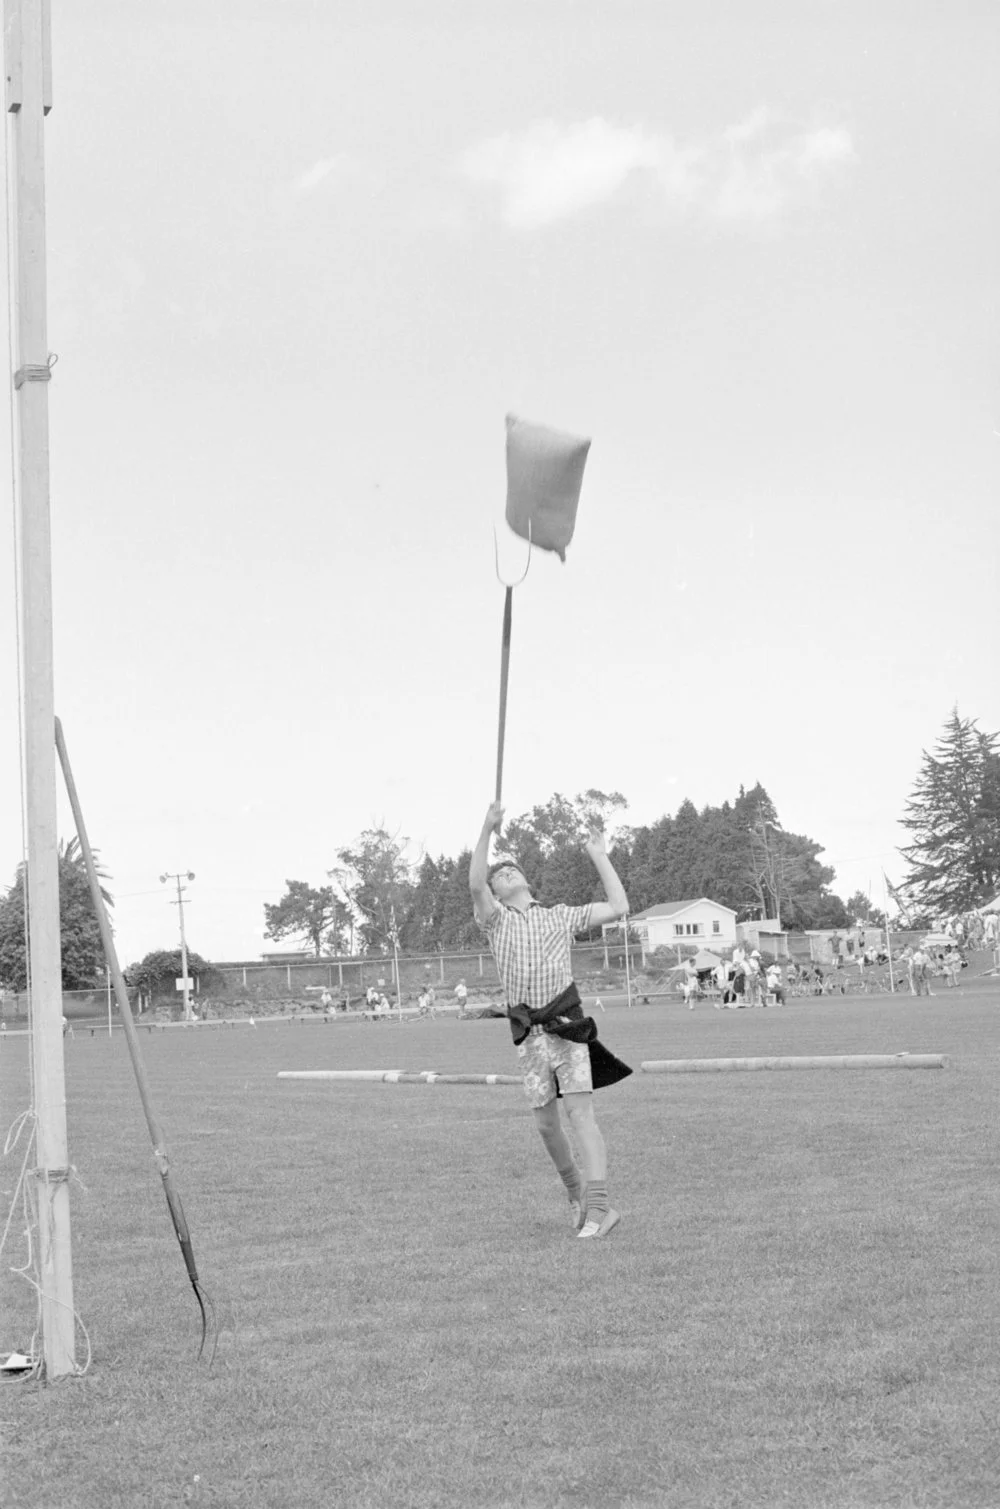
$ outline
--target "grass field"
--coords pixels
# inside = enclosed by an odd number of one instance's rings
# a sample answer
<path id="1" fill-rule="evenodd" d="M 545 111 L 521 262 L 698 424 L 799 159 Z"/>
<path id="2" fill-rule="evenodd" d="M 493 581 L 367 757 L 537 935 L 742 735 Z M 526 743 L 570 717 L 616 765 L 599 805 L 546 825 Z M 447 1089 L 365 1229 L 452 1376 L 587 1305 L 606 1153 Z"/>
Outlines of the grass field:
<path id="1" fill-rule="evenodd" d="M 78 1036 L 66 1045 L 71 1158 L 85 1187 L 73 1190 L 74 1293 L 94 1350 L 88 1374 L 53 1385 L 0 1380 L 1 1502 L 25 1509 L 136 1509 L 181 1504 L 244 1506 L 606 1506 L 993 1509 L 1000 1505 L 997 1156 L 1000 984 L 990 980 L 931 998 L 799 999 L 780 1011 L 726 1012 L 669 1005 L 610 1011 L 599 1022 L 607 1045 L 637 1068 L 643 1058 L 870 1052 L 948 1052 L 946 1070 L 635 1076 L 596 1097 L 611 1156 L 610 1190 L 623 1222 L 606 1242 L 576 1242 L 562 1195 L 518 1088 L 312 1084 L 276 1080 L 279 1068 L 360 1067 L 511 1072 L 515 1059 L 503 1021 L 295 1024 L 143 1033 L 142 1044 L 204 1282 L 215 1303 L 220 1332 L 214 1362 L 197 1362 L 198 1316 L 172 1232 L 122 1038 Z M 28 1286 L 8 1272 L 24 1255 L 16 1241 L 0 1272 L 0 1354 L 27 1342 L 34 1318 Z M 0 1043 L 0 1109 L 5 1127 L 26 1102 L 27 1042 Z M 3 1162 L 4 1216 L 20 1158 Z"/>

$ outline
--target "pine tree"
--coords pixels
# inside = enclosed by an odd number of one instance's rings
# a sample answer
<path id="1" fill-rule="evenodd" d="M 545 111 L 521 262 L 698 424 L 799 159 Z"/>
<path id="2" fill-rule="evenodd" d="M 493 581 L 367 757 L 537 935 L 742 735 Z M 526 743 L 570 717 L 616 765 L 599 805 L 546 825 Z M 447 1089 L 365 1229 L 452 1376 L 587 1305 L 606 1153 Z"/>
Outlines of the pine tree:
<path id="1" fill-rule="evenodd" d="M 441 866 L 426 854 L 419 867 L 415 885 L 408 898 L 406 916 L 400 928 L 400 947 L 406 952 L 423 952 L 436 950 L 439 944 L 442 883 Z"/>
<path id="2" fill-rule="evenodd" d="M 912 842 L 900 850 L 910 868 L 903 887 L 917 909 L 940 913 L 955 913 L 979 906 L 994 898 L 1000 885 L 1000 754 L 997 749 L 998 735 L 980 732 L 974 719 L 960 717 L 956 706 L 932 755 L 923 750 L 921 767 L 901 821 L 912 836 Z"/>

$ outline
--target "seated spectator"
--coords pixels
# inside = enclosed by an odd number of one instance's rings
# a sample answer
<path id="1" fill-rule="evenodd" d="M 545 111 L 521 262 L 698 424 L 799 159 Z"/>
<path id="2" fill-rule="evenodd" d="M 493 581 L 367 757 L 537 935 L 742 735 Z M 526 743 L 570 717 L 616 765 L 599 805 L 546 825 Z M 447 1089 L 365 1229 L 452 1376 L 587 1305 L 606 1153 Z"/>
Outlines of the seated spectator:
<path id="1" fill-rule="evenodd" d="M 418 1015 L 435 1017 L 433 990 L 428 987 L 424 987 L 418 996 Z"/>
<path id="2" fill-rule="evenodd" d="M 785 993 L 782 983 L 782 972 L 780 967 L 775 961 L 767 968 L 766 981 L 768 994 L 774 996 L 777 1005 L 783 1005 L 785 1001 Z"/>
<path id="3" fill-rule="evenodd" d="M 946 952 L 944 958 L 944 968 L 948 988 L 957 987 L 960 982 L 960 976 L 963 965 L 962 957 L 957 948 L 951 947 Z"/>

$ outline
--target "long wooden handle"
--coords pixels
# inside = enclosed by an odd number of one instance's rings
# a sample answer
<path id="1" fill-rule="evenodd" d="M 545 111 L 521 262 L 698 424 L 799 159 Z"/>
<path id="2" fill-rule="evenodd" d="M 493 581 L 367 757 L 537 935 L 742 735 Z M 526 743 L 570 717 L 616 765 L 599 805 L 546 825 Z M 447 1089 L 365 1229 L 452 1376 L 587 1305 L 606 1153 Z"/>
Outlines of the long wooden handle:
<path id="1" fill-rule="evenodd" d="M 507 700 L 512 619 L 512 607 L 513 589 L 508 585 L 506 589 L 503 621 L 500 685 L 498 743 L 496 778 L 496 802 L 501 801 Z"/>
<path id="2" fill-rule="evenodd" d="M 174 1187 L 165 1136 L 153 1107 L 149 1083 L 109 920 L 60 721 L 55 718 L 55 738 L 57 751 L 84 861 L 95 914 L 146 1121 L 154 1151 L 154 1160 L 160 1173 L 169 1210 L 189 1278 L 201 1312 L 202 1328 L 200 1355 L 206 1343 L 208 1321 L 189 1230 L 179 1195 Z"/>

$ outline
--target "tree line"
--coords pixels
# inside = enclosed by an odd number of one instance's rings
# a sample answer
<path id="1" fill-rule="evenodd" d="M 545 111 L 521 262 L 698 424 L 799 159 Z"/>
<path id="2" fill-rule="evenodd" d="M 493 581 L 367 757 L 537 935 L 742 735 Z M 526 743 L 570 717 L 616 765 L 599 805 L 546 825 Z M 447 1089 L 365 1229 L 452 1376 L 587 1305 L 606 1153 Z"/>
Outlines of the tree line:
<path id="1" fill-rule="evenodd" d="M 501 849 L 518 860 L 539 902 L 581 904 L 599 898 L 596 877 L 582 846 L 590 826 L 603 827 L 634 914 L 659 903 L 708 896 L 736 911 L 738 919 L 779 917 L 786 930 L 845 927 L 858 918 L 880 922 L 883 916 L 861 891 L 843 900 L 831 890 L 835 871 L 823 862 L 820 842 L 785 830 L 767 790 L 759 782 L 719 805 L 697 809 L 690 800 L 647 826 L 628 826 L 626 797 L 593 789 L 569 798 L 559 793 L 506 823 Z M 297 940 L 316 954 L 390 953 L 394 943 L 405 952 L 462 951 L 481 941 L 471 913 L 468 884 L 471 851 L 410 860 L 408 840 L 377 825 L 340 850 L 323 886 L 291 879 L 278 902 L 265 904 L 266 937 Z M 923 751 L 917 776 L 900 820 L 911 839 L 900 851 L 907 873 L 894 893 L 908 926 L 927 927 L 938 915 L 965 912 L 996 898 L 1000 883 L 1000 734 L 984 732 L 954 709 L 932 751 Z M 79 844 L 75 839 L 60 845 L 58 860 L 63 989 L 92 989 L 104 980 L 105 959 Z M 25 866 L 22 862 L 0 904 L 0 986 L 23 991 L 27 978 Z M 161 973 L 174 971 L 174 949 L 156 951 L 126 970 L 128 982 L 146 987 Z M 100 872 L 106 905 L 114 907 L 107 874 Z"/>
<path id="2" fill-rule="evenodd" d="M 648 826 L 631 827 L 620 821 L 628 803 L 620 793 L 593 789 L 569 798 L 557 792 L 545 803 L 507 822 L 499 848 L 518 861 L 536 898 L 545 906 L 561 900 L 573 906 L 601 898 L 599 884 L 582 845 L 594 825 L 608 833 L 610 856 L 627 890 L 633 915 L 658 902 L 707 896 L 733 908 L 739 918 L 779 917 L 787 929 L 846 926 L 859 915 L 874 915 L 868 898 L 858 893 L 846 903 L 830 890 L 835 872 L 818 859 L 823 847 L 815 840 L 783 830 L 769 794 L 759 783 L 730 802 L 698 811 L 690 801 Z M 395 945 L 405 952 L 462 951 L 482 940 L 471 913 L 468 884 L 471 850 L 407 862 L 408 840 L 377 826 L 364 832 L 353 847 L 341 850 L 325 887 L 289 879 L 280 902 L 265 905 L 266 935 L 274 940 L 294 939 L 307 943 L 313 953 L 386 953 Z"/>

